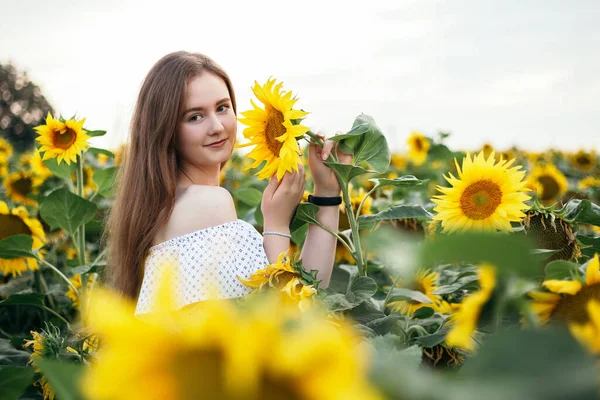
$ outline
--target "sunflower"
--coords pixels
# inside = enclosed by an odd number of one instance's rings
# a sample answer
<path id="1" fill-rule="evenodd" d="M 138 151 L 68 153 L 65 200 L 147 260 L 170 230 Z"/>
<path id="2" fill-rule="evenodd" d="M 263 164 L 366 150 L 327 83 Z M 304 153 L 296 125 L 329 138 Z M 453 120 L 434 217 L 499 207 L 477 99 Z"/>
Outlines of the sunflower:
<path id="1" fill-rule="evenodd" d="M 33 241 L 32 246 L 32 250 L 40 249 L 44 244 L 45 240 L 45 235 L 41 223 L 36 218 L 30 218 L 26 209 L 22 206 L 17 207 L 10 210 L 5 202 L 0 201 L 0 240 L 15 235 L 23 234 L 32 236 Z M 13 277 L 21 274 L 27 270 L 37 270 L 38 266 L 37 259 L 29 258 L 18 258 L 8 259 L 0 258 L 0 271 L 6 276 L 10 273 Z"/>
<path id="2" fill-rule="evenodd" d="M 0 137 L 0 160 L 3 160 L 8 161 L 13 152 L 13 148 L 11 144 L 5 139 L 2 137 Z"/>
<path id="3" fill-rule="evenodd" d="M 348 190 L 349 194 L 353 213 L 356 213 L 361 202 L 364 198 L 365 200 L 362 206 L 360 211 L 360 215 L 367 215 L 372 214 L 371 205 L 372 207 L 373 198 L 370 196 L 366 197 L 367 193 L 363 187 L 359 187 L 357 191 L 352 184 L 348 184 Z M 339 229 L 342 230 L 350 229 L 349 221 L 346 215 L 346 211 L 345 202 L 342 197 L 342 202 L 339 206 Z"/>
<path id="4" fill-rule="evenodd" d="M 28 164 L 31 170 L 36 174 L 43 180 L 47 179 L 54 175 L 48 168 L 43 161 L 39 151 L 34 150 L 29 159 Z"/>
<path id="5" fill-rule="evenodd" d="M 31 171 L 19 171 L 8 175 L 2 184 L 5 187 L 7 196 L 15 203 L 36 206 L 37 202 L 27 196 L 31 195 L 35 195 L 39 193 L 39 186 L 43 183 L 43 179 L 33 172 Z"/>
<path id="6" fill-rule="evenodd" d="M 464 360 L 464 356 L 455 349 L 450 347 L 447 347 L 442 344 L 438 344 L 430 348 L 422 347 L 422 359 L 421 366 L 433 368 L 444 368 L 448 367 L 455 368 L 463 364 Z"/>
<path id="7" fill-rule="evenodd" d="M 524 202 L 530 199 L 525 193 L 524 171 L 519 171 L 520 166 L 509 168 L 515 160 L 495 162 L 493 152 L 486 161 L 481 151 L 472 161 L 469 154 L 463 159 L 462 168 L 455 162 L 459 178 L 455 178 L 450 172 L 450 178 L 443 176 L 453 187 L 436 187 L 443 194 L 435 196 L 432 201 L 438 205 L 434 209 L 437 213 L 433 219 L 441 221 L 444 232 L 450 232 L 466 230 L 512 231 L 511 222 L 520 221 L 525 215 L 522 210 L 528 208 Z"/>
<path id="8" fill-rule="evenodd" d="M 496 277 L 495 270 L 491 265 L 483 264 L 479 269 L 480 290 L 469 295 L 465 298 L 456 312 L 449 317 L 453 324 L 446 338 L 446 342 L 449 346 L 462 348 L 466 350 L 475 350 L 474 341 L 472 335 L 476 329 L 479 317 L 484 306 L 490 298 L 493 292 L 496 282 Z"/>
<path id="9" fill-rule="evenodd" d="M 569 324 L 569 328 L 574 337 L 587 347 L 592 354 L 600 355 L 600 301 L 590 300 L 587 306 L 589 321 L 588 323 L 584 324 L 573 323 Z"/>
<path id="10" fill-rule="evenodd" d="M 90 195 L 97 190 L 97 186 L 93 179 L 94 169 L 89 166 L 83 166 L 83 193 L 86 197 Z M 71 177 L 72 180 L 76 185 L 77 181 L 77 177 L 75 171 Z"/>
<path id="11" fill-rule="evenodd" d="M 428 152 L 430 148 L 430 143 L 428 138 L 417 132 L 413 132 L 407 140 L 409 147 L 409 158 L 413 164 L 418 166 L 423 164 L 427 157 Z"/>
<path id="12" fill-rule="evenodd" d="M 534 239 L 537 244 L 537 248 L 542 249 L 556 250 L 557 252 L 548 257 L 544 262 L 546 264 L 552 261 L 559 260 L 572 260 L 581 256 L 580 246 L 578 245 L 573 227 L 559 216 L 551 212 L 541 212 L 533 210 L 528 210 L 523 221 L 524 233 Z"/>
<path id="13" fill-rule="evenodd" d="M 557 201 L 566 191 L 568 187 L 568 182 L 564 174 L 552 164 L 546 164 L 544 165 L 536 165 L 528 178 L 528 187 L 533 190 L 535 190 L 540 201 L 545 205 L 551 204 Z"/>
<path id="14" fill-rule="evenodd" d="M 4 179 L 8 173 L 8 160 L 5 159 L 0 156 L 0 178 Z"/>
<path id="15" fill-rule="evenodd" d="M 46 121 L 46 125 L 42 125 L 35 128 L 39 136 L 35 139 L 42 144 L 38 151 L 44 152 L 43 160 L 57 158 L 58 165 L 64 160 L 69 166 L 71 161 L 76 162 L 79 154 L 87 149 L 89 145 L 88 143 L 89 137 L 83 127 L 85 119 L 79 121 L 72 119 L 63 122 L 59 120 L 54 119 L 49 111 Z"/>
<path id="16" fill-rule="evenodd" d="M 595 152 L 588 152 L 581 150 L 576 153 L 570 156 L 571 164 L 576 168 L 582 171 L 587 172 L 593 169 L 596 165 L 596 156 Z"/>
<path id="17" fill-rule="evenodd" d="M 555 321 L 561 321 L 569 323 L 584 324 L 589 322 L 587 306 L 591 300 L 600 301 L 600 273 L 599 269 L 600 265 L 597 253 L 587 265 L 586 269 L 585 284 L 577 280 L 545 280 L 542 285 L 550 292 L 533 291 L 528 294 L 534 301 L 532 305 L 534 311 L 542 322 Z"/>
<path id="18" fill-rule="evenodd" d="M 134 318 L 134 304 L 116 295 L 97 289 L 91 297 L 87 325 L 104 340 L 95 361 L 85 373 L 82 386 L 86 399 L 152 399 L 199 398 L 231 400 L 236 399 L 378 399 L 383 398 L 368 383 L 366 377 L 366 348 L 352 345 L 360 338 L 349 324 L 342 321 L 336 328 L 317 309 L 301 314 L 275 294 L 256 297 L 239 308 L 231 301 L 213 300 L 199 303 L 194 307 L 177 312 L 171 311 L 174 302 L 163 275 L 154 313 L 146 314 L 143 320 Z M 153 350 L 149 351 L 131 351 L 132 348 Z"/>
<path id="19" fill-rule="evenodd" d="M 71 286 L 69 286 L 66 296 L 72 300 L 73 307 L 79 307 L 79 298 L 77 294 Z M 81 289 L 82 285 L 82 280 L 80 274 L 75 274 L 72 278 L 68 279 L 72 282 L 76 289 Z M 93 282 L 93 275 L 88 275 L 87 289 L 89 289 Z"/>
<path id="20" fill-rule="evenodd" d="M 264 269 L 260 269 L 256 271 L 247 279 L 238 276 L 238 279 L 245 285 L 254 289 L 258 292 L 262 291 L 264 287 L 270 287 L 275 288 L 286 294 L 288 298 L 298 303 L 301 309 L 306 309 L 311 303 L 313 295 L 317 292 L 315 286 L 302 282 L 302 276 L 298 269 L 293 263 L 287 252 L 282 252 L 278 257 L 278 261 L 273 264 L 267 264 Z"/>
<path id="21" fill-rule="evenodd" d="M 391 157 L 391 165 L 397 170 L 401 171 L 405 169 L 407 165 L 407 161 L 405 156 L 401 154 L 397 153 L 393 153 Z"/>
<path id="22" fill-rule="evenodd" d="M 258 179 L 268 179 L 276 173 L 277 179 L 281 180 L 286 171 L 298 171 L 298 164 L 302 162 L 300 156 L 301 152 L 296 138 L 301 137 L 310 129 L 300 124 L 294 125 L 293 121 L 304 118 L 308 113 L 300 110 L 292 109 L 298 99 L 292 97 L 292 92 L 282 90 L 282 83 L 275 84 L 275 79 L 270 79 L 262 86 L 255 81 L 255 85 L 252 89 L 258 100 L 263 103 L 264 109 L 259 107 L 251 100 L 254 109 L 240 113 L 245 117 L 238 120 L 248 127 L 243 130 L 244 135 L 251 143 L 235 146 L 238 147 L 257 146 L 247 154 L 254 161 L 245 171 L 259 166 L 265 160 L 265 166 L 257 173 Z"/>
<path id="23" fill-rule="evenodd" d="M 482 147 L 480 151 L 484 153 L 484 157 L 487 158 L 495 151 L 492 145 L 488 143 L 485 143 Z"/>
<path id="24" fill-rule="evenodd" d="M 578 188 L 582 190 L 584 190 L 590 188 L 600 188 L 600 178 L 589 176 L 587 177 L 582 179 L 578 182 Z"/>
<path id="25" fill-rule="evenodd" d="M 28 362 L 29 365 L 33 365 L 35 372 L 39 373 L 42 371 L 37 367 L 37 362 L 42 359 L 57 359 L 64 342 L 64 340 L 58 328 L 52 326 L 52 327 L 47 330 L 42 329 L 40 333 L 33 331 L 30 332 L 33 338 L 32 340 L 26 340 L 23 346 L 25 348 L 33 347 L 33 351 Z M 36 385 L 41 387 L 44 400 L 53 400 L 56 396 L 48 383 L 46 377 L 42 375 L 40 381 L 36 382 Z"/>
<path id="26" fill-rule="evenodd" d="M 441 296 L 431 293 L 437 289 L 436 282 L 439 278 L 439 274 L 436 272 L 431 272 L 428 270 L 421 270 L 416 275 L 413 282 L 407 286 L 402 282 L 397 282 L 396 287 L 404 287 L 421 292 L 431 300 L 431 303 L 423 303 L 413 300 L 408 300 L 394 301 L 387 304 L 392 310 L 406 315 L 413 316 L 418 309 L 425 307 L 429 307 L 438 312 L 446 312 L 450 311 L 449 305 L 443 300 Z M 392 276 L 393 281 L 397 279 Z"/>

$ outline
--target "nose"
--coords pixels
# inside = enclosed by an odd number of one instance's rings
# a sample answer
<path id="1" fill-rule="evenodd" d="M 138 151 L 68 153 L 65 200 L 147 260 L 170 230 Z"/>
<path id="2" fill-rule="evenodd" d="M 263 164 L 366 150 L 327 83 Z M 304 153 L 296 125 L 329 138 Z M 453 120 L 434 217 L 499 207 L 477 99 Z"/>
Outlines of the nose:
<path id="1" fill-rule="evenodd" d="M 220 133 L 224 131 L 224 127 L 219 118 L 216 114 L 212 114 L 210 122 L 211 123 L 210 128 L 209 134 L 214 135 L 220 134 Z"/>

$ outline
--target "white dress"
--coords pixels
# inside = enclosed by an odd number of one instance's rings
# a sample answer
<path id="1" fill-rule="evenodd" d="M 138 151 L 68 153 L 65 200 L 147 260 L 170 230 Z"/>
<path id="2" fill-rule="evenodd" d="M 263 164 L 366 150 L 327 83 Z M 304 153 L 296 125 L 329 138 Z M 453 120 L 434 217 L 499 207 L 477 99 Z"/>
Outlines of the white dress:
<path id="1" fill-rule="evenodd" d="M 219 298 L 229 298 L 240 297 L 247 294 L 252 290 L 241 283 L 237 276 L 247 279 L 257 270 L 263 268 L 268 261 L 263 245 L 263 237 L 251 224 L 242 219 L 199 230 L 173 238 L 150 248 L 145 260 L 144 275 L 136 308 L 135 315 L 151 312 L 156 294 L 158 279 L 163 268 L 176 268 L 175 281 L 176 300 L 179 308 L 192 303 L 209 299 L 210 282 L 216 283 Z"/>

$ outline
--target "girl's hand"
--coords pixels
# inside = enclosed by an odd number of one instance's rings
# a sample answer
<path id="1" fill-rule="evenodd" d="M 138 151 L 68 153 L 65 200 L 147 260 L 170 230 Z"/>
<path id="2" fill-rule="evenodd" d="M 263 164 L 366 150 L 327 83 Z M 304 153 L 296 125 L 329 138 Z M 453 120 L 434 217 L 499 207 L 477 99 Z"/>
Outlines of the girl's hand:
<path id="1" fill-rule="evenodd" d="M 298 171 L 291 172 L 286 172 L 281 181 L 277 182 L 276 175 L 272 177 L 263 193 L 261 205 L 261 209 L 264 219 L 264 231 L 276 231 L 285 233 L 289 233 L 289 225 L 294 213 L 295 209 L 302 199 L 305 187 L 305 170 L 303 164 L 298 164 Z"/>
<path id="2" fill-rule="evenodd" d="M 319 133 L 316 135 L 325 142 L 322 148 L 316 144 L 310 144 L 308 153 L 309 155 L 309 166 L 314 182 L 314 196 L 332 197 L 340 195 L 341 189 L 338 181 L 333 170 L 323 163 L 328 158 L 332 151 L 336 151 L 339 162 L 343 164 L 349 164 L 352 159 L 352 155 L 343 153 L 339 148 L 338 143 L 331 140 L 325 141 L 325 136 Z"/>

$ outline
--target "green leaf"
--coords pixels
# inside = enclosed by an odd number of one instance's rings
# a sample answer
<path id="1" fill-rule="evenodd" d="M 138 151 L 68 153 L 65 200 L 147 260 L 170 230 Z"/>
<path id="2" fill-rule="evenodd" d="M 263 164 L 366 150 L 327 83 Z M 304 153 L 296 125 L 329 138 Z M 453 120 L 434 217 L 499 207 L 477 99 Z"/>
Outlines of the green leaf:
<path id="1" fill-rule="evenodd" d="M 395 205 L 390 207 L 375 214 L 367 214 L 359 216 L 358 220 L 359 224 L 370 224 L 376 221 L 385 220 L 392 220 L 406 218 L 432 218 L 432 214 L 427 211 L 417 204 L 404 204 L 402 205 Z"/>
<path id="2" fill-rule="evenodd" d="M 574 263 L 562 260 L 557 260 L 551 262 L 545 266 L 545 280 L 569 278 L 575 275 L 578 271 L 579 265 Z"/>
<path id="3" fill-rule="evenodd" d="M 31 277 L 26 275 L 22 275 L 17 277 L 12 278 L 6 283 L 0 285 L 0 296 L 6 297 L 12 294 L 18 293 L 26 289 L 29 289 L 31 285 Z"/>
<path id="4" fill-rule="evenodd" d="M 422 307 L 418 309 L 417 309 L 413 315 L 412 317 L 416 319 L 426 319 L 432 316 L 435 312 L 433 308 L 429 307 Z"/>
<path id="5" fill-rule="evenodd" d="M 509 382 L 523 393 L 523 398 L 532 399 L 567 399 L 571 400 L 597 398 L 597 371 L 594 365 L 594 359 L 587 355 L 566 329 L 545 329 L 537 331 L 526 331 L 516 330 L 506 331 L 489 337 L 478 350 L 475 356 L 467 360 L 459 372 L 460 378 L 481 382 Z"/>
<path id="6" fill-rule="evenodd" d="M 361 303 L 347 312 L 347 314 L 357 322 L 363 324 L 368 324 L 369 322 L 377 320 L 385 317 L 386 315 L 375 306 L 371 301 L 368 300 Z"/>
<path id="7" fill-rule="evenodd" d="M 77 165 L 75 162 L 70 162 L 69 166 L 64 160 L 60 164 L 59 165 L 56 158 L 52 158 L 43 161 L 47 168 L 56 176 L 62 179 L 70 180 L 73 173 L 75 173 Z"/>
<path id="8" fill-rule="evenodd" d="M 593 257 L 595 253 L 600 253 L 600 237 L 595 238 L 586 236 L 577 236 L 577 240 L 582 244 L 581 250 L 583 254 L 589 257 Z"/>
<path id="9" fill-rule="evenodd" d="M 48 381 L 56 396 L 62 400 L 73 400 L 84 399 L 80 391 L 82 377 L 84 372 L 84 368 L 89 368 L 79 364 L 74 364 L 45 359 L 37 360 L 37 364 Z"/>
<path id="10" fill-rule="evenodd" d="M 43 295 L 36 293 L 26 293 L 24 294 L 14 294 L 10 295 L 7 299 L 0 301 L 0 306 L 7 305 L 28 305 L 42 308 L 44 306 L 43 299 Z"/>
<path id="11" fill-rule="evenodd" d="M 1 338 L 0 341 L 0 366 L 25 366 L 29 360 L 30 356 L 30 353 L 26 351 L 17 349 L 11 344 L 9 340 Z M 0 387 L 2 386 L 0 383 Z"/>
<path id="12" fill-rule="evenodd" d="M 299 247 L 302 247 L 306 238 L 306 235 L 308 230 L 309 224 L 305 223 L 298 228 L 291 232 L 292 237 L 292 241 Z"/>
<path id="13" fill-rule="evenodd" d="M 34 374 L 33 368 L 6 366 L 0 366 L 0 399 L 18 399 L 25 389 L 32 383 Z"/>
<path id="14" fill-rule="evenodd" d="M 91 147 L 87 149 L 87 152 L 91 153 L 95 155 L 102 154 L 106 155 L 112 158 L 115 158 L 114 153 L 108 150 L 100 148 Z"/>
<path id="15" fill-rule="evenodd" d="M 407 289 L 408 288 L 401 288 L 393 287 L 392 292 L 390 300 L 392 299 L 397 300 L 412 300 L 421 303 L 427 304 L 431 304 L 433 302 L 426 295 L 419 291 Z"/>
<path id="16" fill-rule="evenodd" d="M 261 207 L 257 206 L 254 212 L 254 218 L 256 222 L 259 226 L 264 226 L 264 217 L 262 212 Z"/>
<path id="17" fill-rule="evenodd" d="M 335 293 L 327 296 L 322 301 L 326 308 L 328 310 L 332 312 L 348 310 L 356 306 L 354 303 L 349 301 L 344 294 L 339 293 Z"/>
<path id="18" fill-rule="evenodd" d="M 316 216 L 319 210 L 319 206 L 311 203 L 301 203 L 297 206 L 295 217 L 300 220 L 315 224 L 319 223 Z"/>
<path id="19" fill-rule="evenodd" d="M 375 281 L 371 278 L 366 276 L 357 276 L 351 283 L 348 291 L 353 293 L 356 300 L 356 302 L 361 302 L 366 300 L 372 297 L 377 291 L 377 285 Z"/>
<path id="20" fill-rule="evenodd" d="M 419 336 L 414 339 L 425 348 L 430 348 L 442 343 L 445 339 L 447 335 L 447 330 L 445 329 L 443 330 L 441 329 L 437 332 L 429 335 Z"/>
<path id="21" fill-rule="evenodd" d="M 430 179 L 421 180 L 412 175 L 407 175 L 399 177 L 393 179 L 381 178 L 372 178 L 368 180 L 374 182 L 377 186 L 381 187 L 385 186 L 404 187 L 410 187 L 419 186 L 428 183 Z"/>
<path id="22" fill-rule="evenodd" d="M 68 190 L 63 188 L 52 192 L 40 206 L 40 215 L 53 229 L 60 227 L 66 229 L 72 236 L 80 226 L 92 220 L 96 214 L 97 210 L 96 204 L 88 201 L 72 193 Z"/>
<path id="23" fill-rule="evenodd" d="M 579 223 L 583 223 L 600 226 L 600 206 L 592 203 L 588 200 L 573 199 L 568 202 L 563 209 L 566 213 L 564 218 Z"/>
<path id="24" fill-rule="evenodd" d="M 113 197 L 114 185 L 116 176 L 118 171 L 118 167 L 111 167 L 107 168 L 101 169 L 95 171 L 92 177 L 93 181 L 98 187 L 98 192 L 103 196 L 109 198 Z"/>
<path id="25" fill-rule="evenodd" d="M 86 130 L 86 134 L 91 137 L 97 137 L 102 136 L 106 134 L 106 131 L 102 130 L 96 130 L 92 131 Z"/>
<path id="26" fill-rule="evenodd" d="M 445 285 L 440 287 L 432 292 L 432 294 L 441 295 L 453 293 L 460 290 L 464 290 L 465 287 L 469 285 L 473 282 L 478 281 L 478 276 L 474 275 L 465 277 L 457 282 L 455 282 L 449 285 Z"/>
<path id="27" fill-rule="evenodd" d="M 245 204 L 251 207 L 256 207 L 261 203 L 262 197 L 262 192 L 254 188 L 248 187 L 247 188 L 243 188 L 233 192 L 233 196 Z"/>
<path id="28" fill-rule="evenodd" d="M 340 164 L 333 162 L 324 162 L 324 164 L 335 171 L 337 175 L 341 180 L 343 185 L 347 185 L 354 178 L 360 175 L 370 173 L 377 173 L 377 171 L 364 169 L 362 167 L 350 164 Z"/>
<path id="29" fill-rule="evenodd" d="M 330 138 L 332 140 L 340 142 L 341 149 L 344 153 L 353 154 L 353 164 L 360 164 L 366 161 L 373 169 L 379 173 L 387 172 L 390 162 L 390 153 L 387 141 L 380 129 L 376 124 L 373 118 L 365 114 L 361 114 L 355 120 L 351 129 L 348 133 Z"/>
<path id="30" fill-rule="evenodd" d="M 0 241 L 0 258 L 11 259 L 25 257 L 33 257 L 33 254 L 31 250 L 33 242 L 33 238 L 31 236 L 22 234 L 24 235 L 13 235 L 1 240 Z"/>
<path id="31" fill-rule="evenodd" d="M 378 335 L 383 335 L 391 333 L 395 333 L 392 331 L 400 331 L 401 329 L 398 325 L 399 315 L 385 315 L 387 316 L 370 321 L 364 325 L 371 329 Z"/>
<path id="32" fill-rule="evenodd" d="M 526 277 L 539 277 L 542 272 L 541 266 L 536 262 L 531 253 L 534 245 L 530 238 L 516 235 L 480 233 L 460 233 L 462 234 L 441 235 L 427 241 L 421 249 L 420 265 L 428 266 L 446 263 L 479 263 L 486 262 L 496 267 L 498 273 L 513 272 Z"/>

